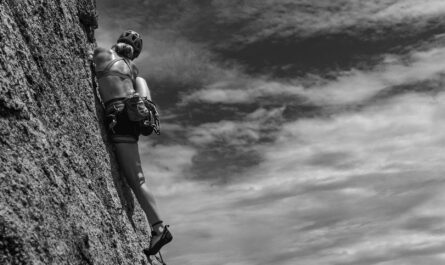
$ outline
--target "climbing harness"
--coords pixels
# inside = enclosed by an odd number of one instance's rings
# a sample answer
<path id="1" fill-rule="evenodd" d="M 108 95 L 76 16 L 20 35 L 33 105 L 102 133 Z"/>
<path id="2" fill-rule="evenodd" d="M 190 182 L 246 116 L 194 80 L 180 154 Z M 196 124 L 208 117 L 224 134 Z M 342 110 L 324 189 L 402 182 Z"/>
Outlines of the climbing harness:
<path id="1" fill-rule="evenodd" d="M 117 116 L 124 110 L 125 106 L 123 99 L 119 98 L 117 99 L 113 99 L 106 103 L 105 114 L 107 119 L 111 120 L 110 121 L 108 125 L 108 129 L 115 133 L 114 128 L 116 126 L 117 122 Z"/>
<path id="2" fill-rule="evenodd" d="M 160 128 L 159 115 L 155 105 L 152 101 L 147 98 L 140 97 L 138 93 L 136 93 L 126 99 L 125 98 L 125 103 L 127 110 L 127 114 L 130 121 L 140 122 L 141 130 L 142 135 L 149 135 L 153 130 L 158 136 L 160 133 Z"/>
<path id="3" fill-rule="evenodd" d="M 160 126 L 159 115 L 156 106 L 153 102 L 146 98 L 141 97 L 136 93 L 126 98 L 119 98 L 111 100 L 106 103 L 106 107 L 105 112 L 106 117 L 109 121 L 108 129 L 115 133 L 114 128 L 118 122 L 117 116 L 125 110 L 129 120 L 134 122 L 138 122 L 141 129 L 141 134 L 145 136 L 149 135 L 154 131 L 158 135 L 160 135 Z"/>
<path id="4" fill-rule="evenodd" d="M 125 99 L 125 104 L 127 108 L 127 114 L 130 120 L 138 122 L 148 118 L 147 117 L 149 116 L 149 111 L 147 107 L 144 102 L 143 98 L 141 97 L 140 97 L 138 93 L 134 93 L 133 95 Z"/>
<path id="5" fill-rule="evenodd" d="M 148 118 L 144 119 L 141 126 L 141 131 L 142 135 L 146 136 L 151 134 L 152 130 L 153 131 L 158 135 L 160 135 L 160 125 L 159 114 L 156 107 L 155 103 L 154 103 L 150 100 L 146 98 L 144 98 L 144 103 L 146 107 L 149 111 L 149 115 Z"/>

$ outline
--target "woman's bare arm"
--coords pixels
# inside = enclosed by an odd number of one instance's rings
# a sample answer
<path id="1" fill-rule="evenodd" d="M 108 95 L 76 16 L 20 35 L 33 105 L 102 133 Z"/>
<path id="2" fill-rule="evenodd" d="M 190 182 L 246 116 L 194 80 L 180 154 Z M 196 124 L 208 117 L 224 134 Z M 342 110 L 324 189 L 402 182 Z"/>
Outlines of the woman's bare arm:
<path id="1" fill-rule="evenodd" d="M 146 97 L 150 100 L 151 100 L 151 96 L 150 91 L 146 82 L 144 78 L 140 77 L 138 77 L 136 78 L 135 87 L 136 85 L 135 89 L 138 94 L 142 97 Z"/>

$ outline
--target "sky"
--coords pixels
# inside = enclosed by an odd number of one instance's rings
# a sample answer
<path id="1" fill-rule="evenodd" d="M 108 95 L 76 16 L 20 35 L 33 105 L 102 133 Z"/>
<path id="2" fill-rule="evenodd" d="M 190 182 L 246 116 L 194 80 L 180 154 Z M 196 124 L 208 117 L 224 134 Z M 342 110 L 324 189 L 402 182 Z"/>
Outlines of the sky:
<path id="1" fill-rule="evenodd" d="M 96 32 L 98 46 L 110 47 L 124 29 L 134 29 L 143 35 L 144 50 L 135 61 L 161 111 L 161 136 L 142 137 L 140 147 L 144 172 L 156 197 L 162 218 L 170 225 L 175 238 L 162 252 L 169 264 L 194 265 L 307 265 L 372 265 L 445 264 L 445 149 L 445 19 L 445 2 L 441 0 L 270 0 L 207 0 L 144 0 L 112 1 L 96 0 L 100 25 Z"/>

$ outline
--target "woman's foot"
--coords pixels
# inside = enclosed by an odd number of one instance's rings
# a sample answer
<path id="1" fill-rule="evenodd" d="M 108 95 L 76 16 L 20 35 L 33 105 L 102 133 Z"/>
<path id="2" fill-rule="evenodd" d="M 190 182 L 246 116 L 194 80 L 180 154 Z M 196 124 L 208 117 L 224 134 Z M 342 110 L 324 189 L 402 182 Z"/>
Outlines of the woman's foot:
<path id="1" fill-rule="evenodd" d="M 166 225 L 167 226 L 162 225 L 162 221 L 158 222 L 153 225 L 152 237 L 150 242 L 150 246 L 148 249 L 144 249 L 144 253 L 148 256 L 149 255 L 154 255 L 159 252 L 162 247 L 168 243 L 172 241 L 173 238 L 168 228 L 170 226 Z"/>

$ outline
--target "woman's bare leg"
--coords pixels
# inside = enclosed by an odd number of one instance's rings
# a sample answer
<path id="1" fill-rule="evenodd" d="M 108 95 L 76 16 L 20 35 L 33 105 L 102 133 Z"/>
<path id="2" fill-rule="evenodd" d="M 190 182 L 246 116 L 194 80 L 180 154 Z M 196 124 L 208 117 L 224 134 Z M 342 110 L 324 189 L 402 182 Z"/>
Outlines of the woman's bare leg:
<path id="1" fill-rule="evenodd" d="M 119 165 L 123 172 L 126 177 L 128 183 L 132 189 L 142 209 L 143 209 L 150 224 L 151 225 L 160 221 L 161 220 L 158 213 L 155 200 L 153 195 L 150 190 L 143 174 L 140 159 L 138 147 L 137 143 L 115 143 L 116 153 Z"/>

